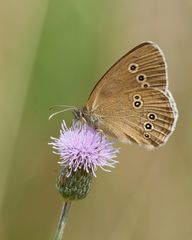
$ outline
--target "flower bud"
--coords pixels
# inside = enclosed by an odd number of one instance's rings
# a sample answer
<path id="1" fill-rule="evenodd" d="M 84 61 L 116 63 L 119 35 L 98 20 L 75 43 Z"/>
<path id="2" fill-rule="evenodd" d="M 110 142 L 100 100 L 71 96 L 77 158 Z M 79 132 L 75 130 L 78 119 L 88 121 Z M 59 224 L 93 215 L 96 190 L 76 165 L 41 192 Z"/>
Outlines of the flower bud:
<path id="1" fill-rule="evenodd" d="M 78 169 L 77 171 L 72 171 L 70 175 L 67 178 L 68 169 L 67 172 L 65 168 L 61 168 L 63 169 L 61 170 L 57 180 L 56 187 L 57 189 L 64 198 L 66 200 L 79 200 L 85 198 L 90 190 L 91 183 L 93 175 L 92 173 L 89 173 L 82 169 Z"/>

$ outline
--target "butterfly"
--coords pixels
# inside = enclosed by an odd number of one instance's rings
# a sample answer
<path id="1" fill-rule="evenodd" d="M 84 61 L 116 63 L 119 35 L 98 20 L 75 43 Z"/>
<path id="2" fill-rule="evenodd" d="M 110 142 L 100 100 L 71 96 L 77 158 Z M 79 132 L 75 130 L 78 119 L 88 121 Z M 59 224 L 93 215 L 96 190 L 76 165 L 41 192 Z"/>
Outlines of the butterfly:
<path id="1" fill-rule="evenodd" d="M 102 76 L 93 89 L 88 99 L 86 106 L 79 108 L 72 107 L 75 119 L 81 121 L 85 122 L 92 127 L 109 135 L 115 138 L 121 142 L 129 143 L 133 143 L 150 148 L 158 147 L 164 144 L 175 129 L 178 116 L 178 111 L 173 97 L 168 88 L 168 78 L 166 61 L 163 53 L 157 44 L 150 42 L 143 42 L 131 50 L 122 57 Z M 65 110 L 50 115 L 52 116 Z"/>
<path id="2" fill-rule="evenodd" d="M 101 130 L 105 133 L 116 138 L 120 141 L 134 143 L 150 148 L 161 146 L 165 143 L 175 128 L 178 116 L 178 111 L 173 97 L 168 88 L 167 64 L 163 53 L 157 44 L 150 42 L 143 42 L 124 55 L 107 71 L 97 83 L 89 96 L 86 106 L 80 109 L 74 110 L 74 115 L 77 120 L 83 120 L 93 127 Z"/>

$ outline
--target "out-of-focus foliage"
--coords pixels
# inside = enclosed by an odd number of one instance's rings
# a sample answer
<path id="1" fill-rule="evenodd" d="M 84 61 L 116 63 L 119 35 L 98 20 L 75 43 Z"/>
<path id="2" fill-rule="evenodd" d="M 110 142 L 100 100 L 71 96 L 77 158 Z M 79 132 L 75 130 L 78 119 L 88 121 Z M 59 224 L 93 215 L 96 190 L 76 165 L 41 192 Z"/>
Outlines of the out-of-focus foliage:
<path id="1" fill-rule="evenodd" d="M 137 44 L 145 40 L 157 41 L 165 53 L 169 68 L 169 76 L 170 88 L 177 103 L 180 115 L 177 126 L 176 131 L 165 146 L 155 151 L 147 151 L 136 146 L 121 145 L 122 149 L 119 159 L 120 163 L 110 174 L 101 172 L 94 182 L 92 190 L 86 199 L 73 204 L 65 234 L 66 239 L 151 240 L 158 239 L 169 240 L 192 239 L 191 223 L 192 219 L 192 155 L 191 144 L 192 126 L 191 122 L 192 116 L 191 104 L 192 86 L 191 76 L 192 4 L 190 0 L 124 1 L 89 1 L 81 0 L 77 1 L 63 0 L 16 0 L 2 0 L 0 4 L 0 104 L 1 109 L 0 130 L 1 134 L 0 145 L 0 239 L 4 240 L 39 239 L 52 239 L 56 228 L 62 203 L 62 199 L 55 189 L 55 182 L 58 174 L 57 157 L 52 154 L 48 143 L 50 135 L 57 136 L 61 121 L 64 117 L 70 124 L 71 118 L 70 112 L 60 116 L 48 122 L 49 108 L 53 104 L 84 105 L 93 86 L 102 75 L 118 58 Z"/>

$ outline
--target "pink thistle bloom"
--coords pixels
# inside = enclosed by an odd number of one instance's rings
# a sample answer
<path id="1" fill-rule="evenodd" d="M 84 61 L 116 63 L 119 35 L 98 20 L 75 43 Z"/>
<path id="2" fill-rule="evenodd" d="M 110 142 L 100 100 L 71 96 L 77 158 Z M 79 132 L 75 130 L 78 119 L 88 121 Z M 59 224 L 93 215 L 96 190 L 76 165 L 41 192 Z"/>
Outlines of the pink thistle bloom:
<path id="1" fill-rule="evenodd" d="M 59 139 L 51 137 L 52 141 L 50 144 L 55 149 L 54 153 L 59 155 L 61 160 L 58 162 L 61 166 L 67 170 L 67 178 L 71 175 L 72 171 L 76 172 L 79 169 L 81 169 L 96 176 L 96 172 L 97 168 L 101 168 L 105 171 L 111 172 L 108 168 L 113 168 L 118 161 L 114 160 L 116 157 L 119 150 L 113 147 L 112 142 L 109 141 L 105 135 L 89 126 L 86 124 L 81 125 L 80 123 L 73 121 L 72 127 L 68 128 L 66 125 L 65 121 L 62 122 Z"/>

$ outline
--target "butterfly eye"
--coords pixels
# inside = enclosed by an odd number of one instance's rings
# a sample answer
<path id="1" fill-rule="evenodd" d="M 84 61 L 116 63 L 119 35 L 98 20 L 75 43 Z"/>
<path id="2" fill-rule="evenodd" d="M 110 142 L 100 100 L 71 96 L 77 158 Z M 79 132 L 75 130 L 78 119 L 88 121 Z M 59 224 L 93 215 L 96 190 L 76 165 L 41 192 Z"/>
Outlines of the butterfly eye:
<path id="1" fill-rule="evenodd" d="M 153 121 L 157 119 L 157 118 L 156 114 L 152 113 L 149 113 L 147 116 L 149 120 Z"/>
<path id="2" fill-rule="evenodd" d="M 139 76 L 138 74 L 136 78 L 138 82 L 142 82 L 146 80 L 146 78 L 147 78 L 145 74 L 139 74 Z"/>
<path id="3" fill-rule="evenodd" d="M 133 107 L 138 109 L 142 107 L 143 103 L 142 101 L 134 101 L 133 103 Z"/>
<path id="4" fill-rule="evenodd" d="M 148 133 L 144 133 L 144 135 L 143 135 L 145 139 L 149 139 L 150 138 L 150 134 Z"/>
<path id="5" fill-rule="evenodd" d="M 144 123 L 144 127 L 146 131 L 151 131 L 153 129 L 153 125 L 149 122 L 145 122 L 147 123 Z"/>
<path id="6" fill-rule="evenodd" d="M 138 94 L 135 94 L 133 97 L 134 100 L 140 100 L 141 98 L 142 97 Z"/>
<path id="7" fill-rule="evenodd" d="M 148 88 L 150 86 L 149 83 L 144 83 L 140 86 L 142 86 L 142 88 Z"/>
<path id="8" fill-rule="evenodd" d="M 131 73 L 133 73 L 137 72 L 139 67 L 138 64 L 135 63 L 131 63 L 128 67 L 128 71 Z"/>

